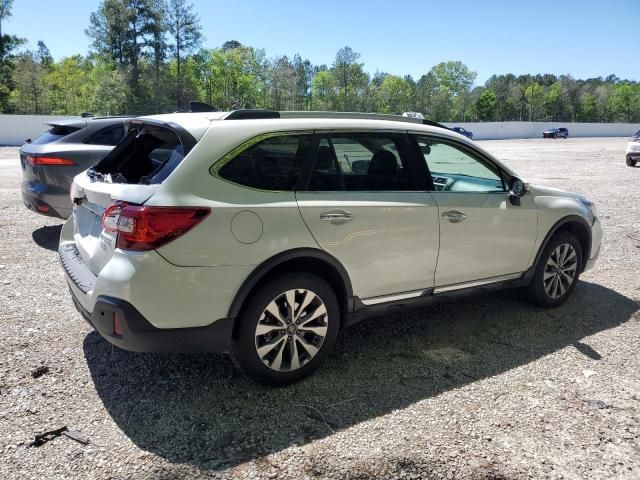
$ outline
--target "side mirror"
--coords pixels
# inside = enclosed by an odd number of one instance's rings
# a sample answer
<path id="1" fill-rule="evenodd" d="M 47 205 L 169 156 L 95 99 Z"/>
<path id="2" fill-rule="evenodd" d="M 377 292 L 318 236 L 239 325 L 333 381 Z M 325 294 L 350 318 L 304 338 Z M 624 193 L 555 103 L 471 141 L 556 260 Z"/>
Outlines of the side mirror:
<path id="1" fill-rule="evenodd" d="M 528 186 L 520 177 L 513 176 L 510 181 L 509 190 L 511 203 L 514 205 L 520 205 L 520 198 L 524 196 L 528 190 Z"/>

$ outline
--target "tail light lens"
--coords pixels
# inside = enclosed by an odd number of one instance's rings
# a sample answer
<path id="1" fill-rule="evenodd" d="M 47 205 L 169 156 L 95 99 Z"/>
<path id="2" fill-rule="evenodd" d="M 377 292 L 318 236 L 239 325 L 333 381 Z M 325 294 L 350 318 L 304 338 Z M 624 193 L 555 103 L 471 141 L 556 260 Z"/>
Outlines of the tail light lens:
<path id="1" fill-rule="evenodd" d="M 138 251 L 154 250 L 168 243 L 184 234 L 205 219 L 211 212 L 210 208 L 204 207 L 164 207 L 129 205 L 125 203 L 116 203 L 109 206 L 105 211 L 102 219 L 103 227 L 108 231 L 117 232 L 116 247 L 127 250 Z"/>
<path id="2" fill-rule="evenodd" d="M 43 165 L 47 165 L 70 166 L 77 164 L 71 160 L 57 157 L 44 156 L 34 155 L 28 155 L 26 158 L 27 162 L 32 166 Z"/>

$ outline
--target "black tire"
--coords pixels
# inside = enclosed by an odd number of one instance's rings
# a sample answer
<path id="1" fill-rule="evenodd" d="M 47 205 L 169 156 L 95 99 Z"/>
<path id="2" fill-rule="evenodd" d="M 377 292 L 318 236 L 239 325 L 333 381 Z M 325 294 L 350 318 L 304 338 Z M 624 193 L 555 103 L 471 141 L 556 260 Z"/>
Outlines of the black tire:
<path id="1" fill-rule="evenodd" d="M 582 269 L 582 250 L 581 245 L 578 239 L 573 233 L 567 232 L 560 232 L 552 237 L 542 253 L 536 267 L 534 276 L 528 288 L 529 297 L 532 302 L 544 308 L 552 308 L 560 305 L 569 298 L 574 291 Z M 576 256 L 576 268 L 572 283 L 571 283 L 563 294 L 555 298 L 546 291 L 544 281 L 545 273 L 547 270 L 547 263 L 555 250 L 563 244 L 567 244 L 574 248 Z"/>
<path id="2" fill-rule="evenodd" d="M 628 166 L 635 167 L 637 163 L 637 160 L 633 160 L 630 156 L 627 156 L 626 159 L 626 165 Z"/>
<path id="3" fill-rule="evenodd" d="M 286 385 L 305 378 L 321 365 L 334 346 L 340 327 L 341 313 L 336 294 L 326 281 L 316 275 L 304 273 L 291 273 L 276 278 L 266 283 L 253 294 L 238 320 L 239 324 L 231 348 L 232 357 L 241 370 L 251 378 L 263 384 L 276 385 Z M 295 290 L 306 290 L 315 294 L 324 305 L 326 312 L 326 334 L 316 354 L 297 369 L 285 371 L 272 369 L 260 357 L 257 350 L 256 330 L 259 322 L 268 305 L 286 291 Z M 295 343 L 295 348 L 300 349 L 302 344 L 296 340 L 296 335 L 274 334 L 274 338 L 283 338 L 282 357 L 289 356 L 289 369 L 292 365 L 292 342 Z M 300 350 L 303 356 L 307 350 Z M 318 341 L 314 335 L 311 340 Z M 264 337 L 259 337 L 262 342 Z"/>
<path id="4" fill-rule="evenodd" d="M 553 139 L 557 139 L 557 134 L 553 134 Z"/>
<path id="5" fill-rule="evenodd" d="M 568 137 L 568 135 L 566 134 L 562 137 L 566 140 Z"/>

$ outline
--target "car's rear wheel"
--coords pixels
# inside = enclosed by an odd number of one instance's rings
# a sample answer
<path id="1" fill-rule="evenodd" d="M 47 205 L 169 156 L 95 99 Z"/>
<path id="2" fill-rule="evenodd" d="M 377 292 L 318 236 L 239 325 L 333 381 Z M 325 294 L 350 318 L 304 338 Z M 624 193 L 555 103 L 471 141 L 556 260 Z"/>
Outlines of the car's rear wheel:
<path id="1" fill-rule="evenodd" d="M 529 295 L 532 301 L 543 307 L 555 307 L 566 301 L 575 289 L 582 267 L 582 249 L 579 241 L 575 235 L 569 232 L 562 232 L 553 236 L 545 248 L 538 262 L 533 279 L 529 287 Z"/>
<path id="2" fill-rule="evenodd" d="M 635 167 L 637 163 L 637 160 L 634 160 L 629 156 L 626 157 L 626 162 L 627 166 Z"/>
<path id="3" fill-rule="evenodd" d="M 557 139 L 557 134 L 553 134 L 553 138 L 556 139 Z"/>
<path id="4" fill-rule="evenodd" d="M 239 326 L 232 345 L 232 354 L 239 367 L 249 376 L 262 383 L 273 384 L 286 384 L 294 382 L 307 376 L 320 366 L 335 343 L 340 324 L 340 309 L 335 293 L 325 280 L 315 275 L 303 273 L 295 273 L 282 276 L 266 284 L 256 292 L 241 315 Z"/>
<path id="5" fill-rule="evenodd" d="M 568 137 L 568 135 L 566 134 L 562 137 L 565 139 L 569 138 Z"/>

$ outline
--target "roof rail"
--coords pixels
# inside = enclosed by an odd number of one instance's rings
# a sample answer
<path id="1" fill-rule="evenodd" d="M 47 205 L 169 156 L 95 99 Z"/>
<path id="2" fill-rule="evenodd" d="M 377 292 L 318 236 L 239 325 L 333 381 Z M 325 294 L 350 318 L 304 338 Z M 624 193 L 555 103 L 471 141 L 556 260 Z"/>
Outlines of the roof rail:
<path id="1" fill-rule="evenodd" d="M 189 104 L 189 112 L 215 112 L 219 111 L 218 109 L 206 103 L 197 101 L 190 101 Z"/>
<path id="2" fill-rule="evenodd" d="M 258 109 L 238 109 L 230 112 L 225 116 L 220 119 L 223 120 L 235 120 L 258 119 L 272 119 L 281 117 L 280 112 L 268 110 Z"/>
<path id="3" fill-rule="evenodd" d="M 408 123 L 421 124 L 450 130 L 446 126 L 436 122 L 424 119 L 387 114 L 355 112 L 310 111 L 277 111 L 257 109 L 242 109 L 231 111 L 220 120 L 270 119 L 283 118 L 307 118 L 352 119 L 366 119 L 396 121 Z"/>
<path id="4" fill-rule="evenodd" d="M 445 129 L 450 129 L 439 123 L 424 119 L 409 117 L 398 115 L 373 113 L 355 112 L 342 112 L 320 111 L 283 111 L 279 113 L 281 118 L 321 118 L 344 119 L 367 119 L 380 120 L 395 121 L 418 124 L 422 124 Z"/>

